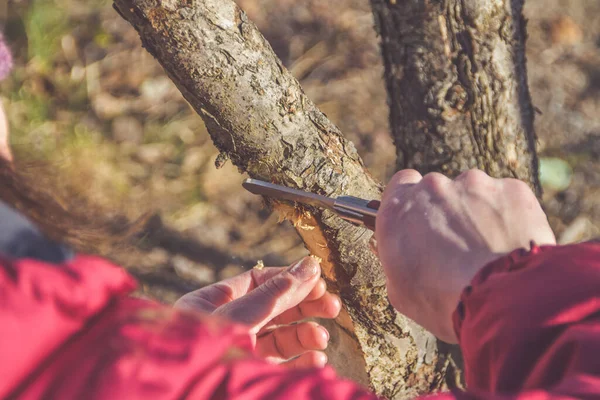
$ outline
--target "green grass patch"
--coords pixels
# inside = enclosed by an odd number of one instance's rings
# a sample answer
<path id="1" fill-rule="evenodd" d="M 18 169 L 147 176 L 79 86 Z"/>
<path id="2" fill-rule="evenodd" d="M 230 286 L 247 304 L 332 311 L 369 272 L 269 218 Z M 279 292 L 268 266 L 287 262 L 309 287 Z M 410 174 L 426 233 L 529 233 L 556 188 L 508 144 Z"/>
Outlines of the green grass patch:
<path id="1" fill-rule="evenodd" d="M 26 19 L 26 27 L 29 43 L 29 59 L 34 60 L 39 67 L 44 71 L 48 71 L 51 67 L 57 53 L 60 49 L 61 38 L 69 29 L 69 20 L 68 13 L 56 1 L 50 0 L 35 0 L 30 7 Z"/>

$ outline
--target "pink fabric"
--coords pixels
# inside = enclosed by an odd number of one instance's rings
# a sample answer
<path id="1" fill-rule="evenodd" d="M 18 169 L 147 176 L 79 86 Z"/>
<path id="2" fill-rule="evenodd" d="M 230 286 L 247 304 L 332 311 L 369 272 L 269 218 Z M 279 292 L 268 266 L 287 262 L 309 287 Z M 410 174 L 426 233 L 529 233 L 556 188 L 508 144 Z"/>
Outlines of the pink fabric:
<path id="1" fill-rule="evenodd" d="M 39 399 L 169 399 L 196 398 L 200 399 L 255 398 L 285 399 L 292 398 L 368 398 L 373 396 L 350 382 L 337 379 L 332 369 L 307 369 L 294 371 L 264 362 L 253 355 L 247 328 L 212 316 L 180 311 L 155 303 L 126 296 L 135 286 L 134 281 L 121 269 L 101 259 L 81 256 L 63 265 L 52 265 L 30 260 L 2 261 L 0 271 L 0 398 Z"/>
<path id="2" fill-rule="evenodd" d="M 454 318 L 465 362 L 467 383 L 470 390 L 484 393 L 507 394 L 544 389 L 532 398 L 549 398 L 543 396 L 571 396 L 575 398 L 600 398 L 600 295 L 600 244 L 588 243 L 568 246 L 534 247 L 530 252 L 518 251 L 483 268 L 473 280 L 471 287 L 465 290 Z"/>
<path id="3" fill-rule="evenodd" d="M 4 37 L 0 32 L 0 81 L 4 79 L 8 76 L 11 71 L 13 67 L 13 61 L 11 53 L 9 48 L 5 41 Z"/>

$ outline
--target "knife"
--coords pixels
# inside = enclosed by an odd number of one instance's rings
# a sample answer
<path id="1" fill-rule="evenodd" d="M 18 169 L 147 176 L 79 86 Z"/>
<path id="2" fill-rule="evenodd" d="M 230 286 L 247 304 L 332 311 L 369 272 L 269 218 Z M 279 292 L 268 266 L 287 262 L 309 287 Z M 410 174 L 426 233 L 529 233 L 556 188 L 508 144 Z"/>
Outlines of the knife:
<path id="1" fill-rule="evenodd" d="M 254 194 L 261 195 L 277 199 L 292 201 L 331 210 L 343 219 L 357 225 L 363 225 L 374 232 L 375 226 L 376 217 L 380 204 L 379 200 L 368 200 L 350 196 L 341 196 L 333 198 L 313 193 L 286 187 L 254 179 L 246 179 L 242 185 L 245 189 Z"/>

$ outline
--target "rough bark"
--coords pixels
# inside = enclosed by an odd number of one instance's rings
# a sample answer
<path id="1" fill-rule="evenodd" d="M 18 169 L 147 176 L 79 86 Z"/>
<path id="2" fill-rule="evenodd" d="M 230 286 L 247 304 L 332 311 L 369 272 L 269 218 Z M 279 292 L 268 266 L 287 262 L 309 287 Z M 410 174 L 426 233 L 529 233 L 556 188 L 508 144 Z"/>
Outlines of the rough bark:
<path id="1" fill-rule="evenodd" d="M 241 170 L 253 177 L 329 195 L 347 194 L 367 198 L 379 198 L 381 187 L 366 170 L 354 147 L 305 95 L 299 84 L 283 66 L 269 45 L 240 8 L 232 0 L 114 0 L 115 9 L 139 31 L 143 45 L 161 64 L 189 102 L 205 121 L 215 145 Z M 321 258 L 324 273 L 332 289 L 340 292 L 345 309 L 336 322 L 334 342 L 329 351 L 330 358 L 339 372 L 373 388 L 378 394 L 391 398 L 403 398 L 444 386 L 450 362 L 433 337 L 418 326 L 395 312 L 387 301 L 383 276 L 377 259 L 368 249 L 369 231 L 344 222 L 329 212 L 276 202 L 273 207 L 282 215 L 292 221 L 310 251 Z"/>
<path id="2" fill-rule="evenodd" d="M 371 0 L 377 30 L 380 35 L 390 110 L 390 122 L 398 154 L 398 168 L 414 168 L 423 173 L 435 171 L 454 176 L 468 168 L 479 168 L 496 177 L 514 177 L 527 181 L 539 194 L 538 163 L 535 151 L 534 112 L 528 88 L 525 58 L 526 22 L 522 14 L 523 0 Z"/>

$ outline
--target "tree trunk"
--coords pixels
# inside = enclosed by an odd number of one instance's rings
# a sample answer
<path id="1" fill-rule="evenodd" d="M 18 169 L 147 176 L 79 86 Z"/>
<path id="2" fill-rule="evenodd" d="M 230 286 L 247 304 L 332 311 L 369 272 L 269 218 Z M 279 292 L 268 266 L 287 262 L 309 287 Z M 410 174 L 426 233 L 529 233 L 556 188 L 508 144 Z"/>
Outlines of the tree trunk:
<path id="1" fill-rule="evenodd" d="M 380 35 L 390 110 L 390 122 L 397 150 L 398 169 L 413 168 L 423 173 L 437 171 L 452 176 L 471 168 L 479 168 L 496 177 L 515 177 L 528 182 L 539 194 L 538 163 L 535 150 L 534 113 L 528 88 L 525 56 L 526 22 L 522 14 L 523 0 L 371 0 L 377 28 Z"/>
<path id="2" fill-rule="evenodd" d="M 239 169 L 253 177 L 328 195 L 351 195 L 372 199 L 380 198 L 381 187 L 366 170 L 354 147 L 305 95 L 299 84 L 285 68 L 255 26 L 232 0 L 113 0 L 116 10 L 137 29 L 146 49 L 159 61 L 187 100 L 202 117 L 215 144 L 224 156 L 229 157 Z M 293 223 L 311 253 L 321 258 L 323 271 L 331 289 L 338 292 L 343 300 L 344 310 L 332 330 L 335 336 L 329 350 L 330 359 L 340 373 L 372 388 L 377 394 L 391 398 L 404 398 L 443 387 L 448 376 L 453 380 L 451 361 L 434 337 L 412 322 L 395 312 L 387 301 L 384 278 L 378 260 L 369 250 L 370 231 L 347 223 L 326 211 L 281 203 L 272 203 L 274 209 Z"/>

